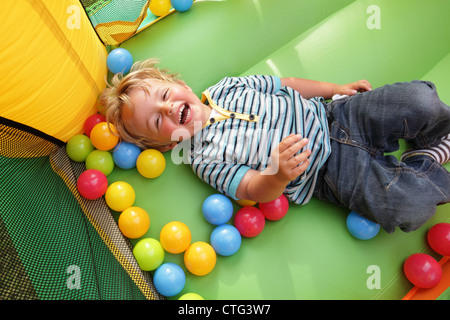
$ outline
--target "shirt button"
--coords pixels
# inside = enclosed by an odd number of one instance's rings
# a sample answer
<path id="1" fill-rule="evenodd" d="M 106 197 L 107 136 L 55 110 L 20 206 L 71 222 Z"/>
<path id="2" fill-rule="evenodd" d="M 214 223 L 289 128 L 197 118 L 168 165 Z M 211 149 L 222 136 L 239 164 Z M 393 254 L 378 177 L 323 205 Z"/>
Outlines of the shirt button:
<path id="1" fill-rule="evenodd" d="M 256 117 L 252 114 L 250 114 L 249 117 L 250 120 L 254 120 L 255 118 Z"/>
<path id="2" fill-rule="evenodd" d="M 234 119 L 236 115 L 234 114 L 236 113 L 231 113 L 230 116 L 230 118 Z"/>
<path id="3" fill-rule="evenodd" d="M 210 123 L 214 123 L 215 121 L 215 119 L 213 118 L 211 118 L 209 119 Z"/>

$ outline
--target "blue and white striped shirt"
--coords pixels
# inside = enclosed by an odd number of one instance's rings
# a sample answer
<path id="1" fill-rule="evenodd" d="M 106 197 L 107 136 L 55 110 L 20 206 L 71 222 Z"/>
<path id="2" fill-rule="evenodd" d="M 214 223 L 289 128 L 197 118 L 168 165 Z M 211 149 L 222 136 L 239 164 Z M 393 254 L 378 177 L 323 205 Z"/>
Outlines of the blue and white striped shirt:
<path id="1" fill-rule="evenodd" d="M 229 197 L 236 199 L 236 190 L 245 173 L 250 169 L 262 171 L 269 165 L 272 151 L 283 139 L 293 133 L 298 134 L 309 139 L 309 148 L 311 149 L 310 164 L 306 171 L 289 183 L 284 193 L 291 201 L 300 204 L 306 204 L 312 196 L 318 172 L 327 159 L 331 151 L 330 146 L 328 124 L 322 98 L 304 99 L 294 88 L 282 87 L 279 77 L 265 76 L 248 76 L 246 77 L 228 77 L 206 90 L 203 95 L 203 101 L 213 107 L 212 120 L 192 138 L 190 158 L 192 169 L 201 179 Z"/>

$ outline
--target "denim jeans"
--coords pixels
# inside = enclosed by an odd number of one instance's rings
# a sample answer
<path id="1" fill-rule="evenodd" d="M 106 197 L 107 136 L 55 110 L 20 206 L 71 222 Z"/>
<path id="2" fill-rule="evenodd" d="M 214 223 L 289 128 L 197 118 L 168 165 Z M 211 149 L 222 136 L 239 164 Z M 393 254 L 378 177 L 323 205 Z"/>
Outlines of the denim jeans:
<path id="1" fill-rule="evenodd" d="M 434 84 L 430 82 L 414 81 L 406 83 L 396 83 L 340 100 L 328 103 L 332 152 L 326 164 L 320 169 L 318 181 L 314 193 L 320 199 L 344 206 L 377 223 L 389 233 L 393 232 L 397 227 L 406 232 L 412 231 L 418 228 L 434 215 L 437 205 L 450 202 L 450 173 L 430 156 L 424 155 L 413 156 L 402 162 L 392 155 L 384 155 L 399 149 L 399 139 L 405 139 L 414 149 L 425 148 L 437 145 L 442 137 L 450 132 L 450 108 L 439 99 Z"/>

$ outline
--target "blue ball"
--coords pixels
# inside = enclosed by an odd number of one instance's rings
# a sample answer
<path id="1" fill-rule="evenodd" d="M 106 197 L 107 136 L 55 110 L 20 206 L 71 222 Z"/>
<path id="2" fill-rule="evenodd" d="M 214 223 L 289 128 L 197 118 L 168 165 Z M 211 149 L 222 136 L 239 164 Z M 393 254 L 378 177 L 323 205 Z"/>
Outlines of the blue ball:
<path id="1" fill-rule="evenodd" d="M 214 225 L 219 225 L 224 224 L 229 221 L 232 216 L 233 212 L 233 206 L 231 200 L 225 196 L 221 194 L 213 194 L 206 199 L 203 204 L 202 209 L 203 215 L 206 220 L 210 223 Z"/>
<path id="2" fill-rule="evenodd" d="M 113 155 L 114 163 L 119 167 L 123 169 L 130 169 L 136 166 L 137 159 L 141 152 L 141 149 L 137 146 L 131 143 L 123 141 L 116 145 L 113 151 Z"/>
<path id="3" fill-rule="evenodd" d="M 181 292 L 185 285 L 186 278 L 184 272 L 181 267 L 174 263 L 164 263 L 156 269 L 153 279 L 154 286 L 159 293 L 167 297 L 171 297 L 176 295 Z"/>
<path id="4" fill-rule="evenodd" d="M 131 54 L 130 53 L 130 52 L 125 49 L 121 48 L 116 48 L 109 53 L 107 59 L 107 65 L 109 70 L 113 73 L 117 73 L 121 72 L 125 74 L 129 72 L 133 63 L 133 59 Z"/>
<path id="5" fill-rule="evenodd" d="M 376 236 L 380 229 L 380 225 L 365 218 L 356 213 L 357 212 L 352 211 L 348 216 L 346 221 L 347 227 L 350 233 L 356 238 L 363 240 L 367 240 L 372 238 Z"/>
<path id="6" fill-rule="evenodd" d="M 238 251 L 240 247 L 241 243 L 241 236 L 238 230 L 233 225 L 224 224 L 215 228 L 211 234 L 210 238 L 210 242 L 215 251 L 219 254 L 223 256 L 228 256 L 232 255 Z"/>
<path id="7" fill-rule="evenodd" d="M 170 0 L 172 7 L 176 10 L 180 12 L 182 12 L 186 11 L 190 9 L 193 3 L 193 0 Z"/>

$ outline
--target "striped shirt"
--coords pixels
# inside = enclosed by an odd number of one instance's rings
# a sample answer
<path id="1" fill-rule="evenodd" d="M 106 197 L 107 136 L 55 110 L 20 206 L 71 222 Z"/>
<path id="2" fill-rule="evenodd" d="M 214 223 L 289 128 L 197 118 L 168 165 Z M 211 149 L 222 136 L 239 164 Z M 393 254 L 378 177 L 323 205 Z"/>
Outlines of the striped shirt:
<path id="1" fill-rule="evenodd" d="M 203 180 L 225 195 L 236 200 L 236 190 L 245 173 L 250 169 L 262 171 L 269 165 L 272 151 L 283 139 L 293 133 L 298 134 L 309 139 L 307 148 L 311 148 L 310 164 L 306 171 L 289 183 L 284 192 L 288 199 L 299 204 L 306 204 L 312 196 L 318 172 L 331 153 L 327 118 L 322 98 L 305 99 L 296 91 L 288 87 L 282 87 L 279 77 L 265 76 L 248 76 L 246 77 L 229 77 L 210 87 L 203 94 L 202 101 L 212 107 L 213 111 L 210 120 L 205 127 L 192 138 L 191 143 L 190 161 L 193 171 Z"/>

